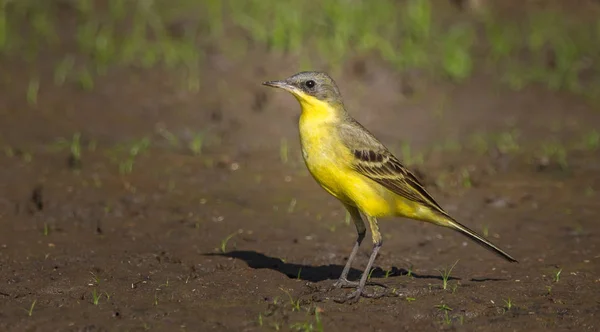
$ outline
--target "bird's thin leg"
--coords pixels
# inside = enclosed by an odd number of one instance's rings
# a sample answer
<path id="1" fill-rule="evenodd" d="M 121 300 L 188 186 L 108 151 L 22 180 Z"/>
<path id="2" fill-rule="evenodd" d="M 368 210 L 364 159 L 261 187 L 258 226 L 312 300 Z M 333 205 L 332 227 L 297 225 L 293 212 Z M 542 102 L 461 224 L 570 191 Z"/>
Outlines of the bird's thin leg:
<path id="1" fill-rule="evenodd" d="M 376 297 L 373 295 L 364 293 L 364 289 L 372 267 L 377 256 L 378 252 L 382 245 L 382 237 L 375 217 L 367 216 L 371 229 L 374 246 L 367 265 L 362 275 L 357 289 L 346 298 L 352 302 L 356 302 L 361 296 L 370 297 Z"/>
<path id="2" fill-rule="evenodd" d="M 346 264 L 338 280 L 334 285 L 336 287 L 357 287 L 359 283 L 348 281 L 347 277 L 351 268 L 352 263 L 355 258 L 359 248 L 365 236 L 366 232 L 366 227 L 358 209 L 356 207 L 344 204 L 347 210 L 348 210 L 355 225 L 358 234 L 357 239 L 351 252 Z"/>

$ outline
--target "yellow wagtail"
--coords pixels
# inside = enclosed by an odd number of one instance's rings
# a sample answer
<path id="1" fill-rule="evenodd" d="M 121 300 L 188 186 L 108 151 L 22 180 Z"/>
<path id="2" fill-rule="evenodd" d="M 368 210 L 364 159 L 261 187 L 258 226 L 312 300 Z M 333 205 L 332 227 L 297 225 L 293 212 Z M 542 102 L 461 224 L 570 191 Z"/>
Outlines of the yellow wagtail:
<path id="1" fill-rule="evenodd" d="M 302 110 L 299 122 L 299 128 L 303 157 L 310 172 L 317 182 L 328 192 L 342 202 L 350 214 L 357 229 L 358 237 L 341 275 L 335 286 L 340 287 L 356 287 L 356 291 L 347 296 L 349 300 L 357 301 L 360 296 L 372 296 L 364 292 L 367 278 L 382 243 L 382 238 L 377 221 L 378 217 L 397 216 L 428 222 L 453 229 L 467 236 L 476 242 L 511 262 L 516 260 L 480 235 L 454 220 L 434 199 L 424 188 L 417 178 L 367 130 L 346 112 L 339 90 L 332 78 L 321 72 L 301 72 L 284 80 L 265 82 L 264 85 L 283 89 L 291 93 L 299 101 Z M 365 236 L 366 226 L 360 214 L 361 210 L 370 224 L 374 246 L 367 265 L 358 283 L 348 281 L 347 276 L 360 245 Z"/>

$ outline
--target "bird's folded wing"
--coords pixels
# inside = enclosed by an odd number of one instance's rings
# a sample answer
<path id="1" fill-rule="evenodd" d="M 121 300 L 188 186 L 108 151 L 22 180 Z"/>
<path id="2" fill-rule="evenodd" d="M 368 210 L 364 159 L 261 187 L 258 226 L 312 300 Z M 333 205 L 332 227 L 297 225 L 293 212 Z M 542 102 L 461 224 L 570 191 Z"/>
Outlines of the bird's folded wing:
<path id="1" fill-rule="evenodd" d="M 354 168 L 358 172 L 385 187 L 389 190 L 405 198 L 425 205 L 433 208 L 445 214 L 444 210 L 431 196 L 415 176 L 401 164 L 399 160 L 386 150 L 375 151 L 367 149 L 354 149 L 353 151 L 355 158 Z"/>

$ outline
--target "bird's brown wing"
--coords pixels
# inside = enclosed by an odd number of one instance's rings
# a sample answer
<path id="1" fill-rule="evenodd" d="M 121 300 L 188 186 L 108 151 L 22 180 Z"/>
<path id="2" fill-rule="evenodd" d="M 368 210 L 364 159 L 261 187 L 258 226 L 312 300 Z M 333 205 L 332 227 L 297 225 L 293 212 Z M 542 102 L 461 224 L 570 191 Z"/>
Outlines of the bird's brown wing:
<path id="1" fill-rule="evenodd" d="M 412 201 L 419 203 L 437 210 L 443 214 L 447 214 L 444 210 L 424 188 L 420 181 L 394 156 L 370 133 L 358 123 L 353 121 L 340 127 L 340 136 L 346 147 L 350 149 L 354 155 L 353 167 L 357 172 L 378 183 L 394 193 Z"/>
<path id="2" fill-rule="evenodd" d="M 424 188 L 416 176 L 403 166 L 398 159 L 388 152 L 378 152 L 363 149 L 361 150 L 353 150 L 355 158 L 355 162 L 354 166 L 357 171 L 391 191 L 405 198 L 436 209 L 445 214 L 444 210 Z"/>
<path id="3" fill-rule="evenodd" d="M 346 119 L 338 128 L 339 137 L 346 148 L 352 152 L 352 166 L 356 171 L 386 188 L 392 192 L 409 200 L 416 202 L 432 209 L 447 217 L 445 223 L 436 223 L 439 225 L 451 228 L 470 238 L 479 244 L 511 262 L 517 262 L 514 258 L 480 235 L 450 217 L 424 188 L 417 178 L 407 169 L 371 134 L 357 122 L 351 119 Z"/>

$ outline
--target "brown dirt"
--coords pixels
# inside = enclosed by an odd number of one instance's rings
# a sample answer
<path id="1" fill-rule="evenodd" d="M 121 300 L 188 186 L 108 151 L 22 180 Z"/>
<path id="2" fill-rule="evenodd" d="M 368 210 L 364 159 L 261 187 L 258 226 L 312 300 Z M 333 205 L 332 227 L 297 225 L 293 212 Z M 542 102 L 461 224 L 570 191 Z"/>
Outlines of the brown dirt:
<path id="1" fill-rule="evenodd" d="M 389 286 L 387 296 L 379 299 L 363 299 L 353 306 L 333 301 L 350 290 L 328 290 L 344 265 L 356 235 L 353 226 L 344 224 L 344 208 L 314 183 L 300 162 L 296 126 L 299 105 L 288 94 L 263 88 L 259 82 L 292 74 L 289 70 L 266 69 L 265 65 L 283 61 L 256 54 L 256 68 L 215 56 L 205 70 L 200 93 L 183 92 L 170 74 L 162 71 L 112 73 L 100 79 L 92 93 L 43 85 L 37 107 L 27 106 L 19 81 L 3 87 L 0 105 L 0 143 L 9 148 L 0 158 L 0 331 L 42 331 L 209 330 L 228 331 L 291 330 L 294 323 L 314 322 L 317 309 L 324 331 L 455 330 L 500 331 L 597 330 L 599 326 L 600 257 L 599 232 L 600 153 L 589 150 L 569 150 L 569 169 L 563 172 L 552 164 L 540 171 L 533 148 L 553 139 L 565 144 L 579 140 L 583 133 L 600 126 L 600 113 L 572 97 L 531 88 L 517 94 L 495 85 L 486 77 L 475 77 L 461 87 L 438 83 L 419 84 L 413 99 L 402 96 L 403 82 L 377 65 L 368 65 L 360 75 L 347 69 L 338 79 L 351 113 L 398 154 L 403 140 L 422 150 L 454 139 L 466 146 L 475 130 L 489 133 L 518 128 L 524 151 L 513 155 L 478 155 L 468 150 L 429 153 L 419 170 L 433 195 L 458 219 L 480 232 L 487 225 L 491 239 L 516 257 L 520 264 L 508 264 L 452 231 L 403 219 L 381 221 L 384 241 L 372 278 Z M 152 149 L 137 159 L 132 174 L 122 176 L 111 157 L 116 145 L 152 136 Z M 156 133 L 157 126 L 166 128 L 185 142 L 196 131 L 207 130 L 207 146 L 201 156 L 192 156 L 184 147 L 174 148 Z M 69 168 L 68 151 L 52 149 L 56 138 L 68 138 L 81 131 L 84 145 L 81 171 Z M 358 279 L 372 245 L 366 240 L 350 277 Z M 439 270 L 457 262 L 448 290 L 443 290 Z M 281 138 L 289 140 L 290 162 L 284 165 L 278 157 Z M 470 169 L 472 187 L 464 187 L 459 179 L 463 169 Z M 234 232 L 224 254 L 220 252 L 221 241 Z M 434 185 L 440 174 L 446 174 L 446 185 Z M 92 291 L 102 295 L 97 306 L 92 303 Z M 86 143 L 95 140 L 98 148 L 90 152 Z M 553 275 L 561 268 L 560 281 L 553 281 Z M 27 312 L 33 301 L 37 301 L 30 317 Z M 442 303 L 453 309 L 445 316 Z M 295 309 L 286 292 L 300 305 Z"/>

